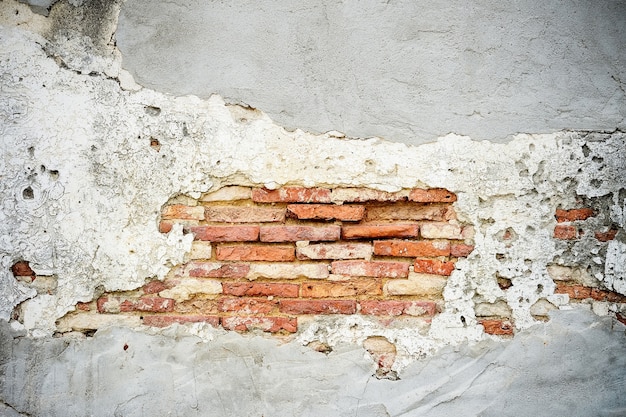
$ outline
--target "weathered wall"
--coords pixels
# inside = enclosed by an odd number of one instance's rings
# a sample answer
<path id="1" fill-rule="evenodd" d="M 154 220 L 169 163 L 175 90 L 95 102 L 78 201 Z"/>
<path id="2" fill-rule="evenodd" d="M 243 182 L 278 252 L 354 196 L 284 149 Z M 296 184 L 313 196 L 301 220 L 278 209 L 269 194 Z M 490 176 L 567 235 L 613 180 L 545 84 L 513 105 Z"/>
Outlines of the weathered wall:
<path id="1" fill-rule="evenodd" d="M 141 415 L 155 409 L 152 398 L 181 398 L 171 415 L 241 414 L 298 415 L 388 415 L 445 415 L 472 402 L 472 414 L 518 414 L 522 398 L 539 394 L 537 379 L 547 381 L 546 401 L 533 401 L 557 413 L 620 415 L 626 406 L 616 392 L 622 384 L 626 275 L 626 134 L 612 129 L 616 106 L 609 105 L 587 125 L 564 125 L 559 127 L 611 127 L 611 131 L 560 131 L 537 135 L 531 124 L 515 137 L 480 142 L 466 136 L 448 135 L 419 146 L 379 139 L 349 139 L 335 131 L 319 135 L 284 128 L 259 109 L 226 104 L 222 97 L 171 96 L 136 84 L 115 44 L 119 3 L 56 1 L 46 17 L 17 2 L 0 3 L 0 128 L 2 155 L 0 245 L 0 317 L 4 320 L 0 362 L 2 412 L 36 415 Z M 251 192 L 284 195 L 289 188 L 355 193 L 359 201 L 341 199 L 320 202 L 337 208 L 363 204 L 363 225 L 376 228 L 389 222 L 413 223 L 413 236 L 387 236 L 407 246 L 436 236 L 423 231 L 436 226 L 450 234 L 438 237 L 475 248 L 459 256 L 422 254 L 374 260 L 403 263 L 408 276 L 376 277 L 347 270 L 349 292 L 327 297 L 357 303 L 365 301 L 432 302 L 432 320 L 415 319 L 408 309 L 390 309 L 388 314 L 316 314 L 315 310 L 297 312 L 297 326 L 273 336 L 268 326 L 224 326 L 225 319 L 251 310 L 220 310 L 224 284 L 245 283 L 251 276 L 216 281 L 187 274 L 189 262 L 239 262 L 245 259 L 217 259 L 221 247 L 244 247 L 244 242 L 199 241 L 213 227 L 237 222 L 237 218 L 208 218 L 211 208 L 229 206 L 288 210 L 293 201 L 257 201 Z M 374 205 L 395 212 L 398 205 L 444 203 L 411 201 L 414 189 L 443 189 L 457 200 L 443 204 L 455 214 L 441 219 L 371 218 Z M 408 288 L 435 279 L 443 285 L 432 298 L 388 292 L 391 278 Z M 294 362 L 307 370 L 297 382 L 285 379 L 299 394 L 272 388 Z M 194 323 L 162 329 L 150 327 L 146 316 L 167 317 L 186 302 L 199 310 L 176 310 L 179 319 L 150 319 Z M 330 265 L 329 276 L 317 277 L 320 287 L 347 289 L 333 272 L 333 262 L 346 262 L 343 254 L 338 259 L 314 261 Z M 415 385 L 456 368 L 469 371 L 455 383 Z M 302 219 L 304 226 L 340 228 L 352 220 L 330 219 Z M 275 244 L 301 254 L 311 236 Z M 267 317 L 282 316 L 280 296 L 262 294 L 272 307 Z M 354 284 L 378 279 L 375 294 L 354 293 Z M 510 388 L 511 400 L 495 397 L 487 381 Z M 230 185 L 250 194 L 234 203 L 223 196 Z M 126 369 L 133 369 L 133 391 L 118 384 Z M 259 282 L 289 284 L 288 277 L 262 276 Z M 310 277 L 297 276 L 293 282 L 304 299 L 303 285 Z M 216 306 L 218 320 L 186 320 L 179 317 L 210 317 Z M 249 389 L 254 387 L 248 401 L 231 401 Z M 173 374 L 162 373 L 153 363 L 167 363 Z M 198 360 L 211 378 L 197 378 Z M 376 246 L 376 239 L 360 236 L 358 243 Z M 60 410 L 58 396 L 75 408 Z M 179 218 L 181 204 L 194 218 Z M 344 375 L 360 381 L 352 391 Z M 272 260 L 246 259 L 248 267 Z M 563 354 L 569 360 L 566 374 L 561 367 Z M 441 269 L 415 270 L 436 263 Z M 542 346 L 551 346 L 550 357 L 548 361 Z M 290 217 L 282 227 L 301 221 Z M 615 86 L 612 97 L 624 94 Z M 401 401 L 388 393 L 405 395 Z"/>

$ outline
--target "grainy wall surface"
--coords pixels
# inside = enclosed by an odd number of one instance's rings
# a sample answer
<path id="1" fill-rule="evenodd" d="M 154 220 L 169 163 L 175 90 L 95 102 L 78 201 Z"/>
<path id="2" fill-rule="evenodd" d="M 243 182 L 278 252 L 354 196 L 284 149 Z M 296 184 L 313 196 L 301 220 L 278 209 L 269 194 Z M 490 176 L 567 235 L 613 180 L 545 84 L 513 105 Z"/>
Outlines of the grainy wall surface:
<path id="1" fill-rule="evenodd" d="M 129 42 L 129 15 L 138 20 L 141 3 L 92 1 L 0 2 L 0 220 L 0 412 L 10 416 L 271 415 L 622 415 L 626 407 L 620 388 L 624 383 L 624 325 L 626 314 L 626 136 L 620 129 L 624 93 L 617 85 L 598 96 L 588 94 L 572 114 L 586 114 L 576 123 L 533 125 L 521 114 L 514 129 L 503 115 L 491 121 L 503 128 L 489 141 L 439 131 L 438 120 L 405 123 L 430 129 L 428 135 L 397 133 L 392 116 L 377 124 L 387 138 L 358 139 L 326 110 L 311 111 L 329 119 L 330 132 L 319 134 L 284 127 L 260 108 L 228 104 L 215 88 L 207 94 L 182 70 L 175 76 L 201 97 L 168 95 L 175 91 L 164 81 L 145 81 L 131 62 L 142 54 L 117 49 L 118 34 Z M 622 50 L 617 47 L 614 61 L 571 67 L 602 83 L 598 68 L 620 62 Z M 538 105 L 567 90 L 570 97 L 581 92 L 528 81 L 546 94 L 532 100 Z M 614 34 L 581 33 L 579 38 L 611 45 L 622 32 L 613 15 Z M 199 40 L 212 31 L 189 23 L 183 33 Z M 468 133 L 441 112 L 453 132 Z M 538 7 L 533 11 L 546 20 L 551 13 Z M 162 11 L 143 11 L 147 21 Z M 320 83 L 341 90 L 320 75 Z M 364 127 L 374 119 L 362 112 Z M 623 7 L 616 1 L 598 9 Z M 577 15 L 587 10 L 572 2 Z M 162 49 L 158 40 L 143 45 Z M 394 102 L 403 100 L 390 90 Z"/>

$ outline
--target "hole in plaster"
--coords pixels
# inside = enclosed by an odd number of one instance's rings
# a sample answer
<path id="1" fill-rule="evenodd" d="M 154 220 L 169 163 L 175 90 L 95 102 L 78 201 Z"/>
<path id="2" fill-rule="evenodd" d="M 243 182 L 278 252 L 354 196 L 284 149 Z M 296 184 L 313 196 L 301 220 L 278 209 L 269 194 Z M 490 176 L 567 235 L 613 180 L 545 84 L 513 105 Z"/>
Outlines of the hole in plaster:
<path id="1" fill-rule="evenodd" d="M 189 136 L 189 133 L 186 123 L 183 123 L 182 126 L 182 130 L 183 136 Z"/>
<path id="2" fill-rule="evenodd" d="M 524 264 L 528 267 L 532 266 L 532 261 L 528 259 L 525 259 L 524 262 Z"/>
<path id="3" fill-rule="evenodd" d="M 46 169 L 45 165 L 42 165 L 40 166 L 40 170 L 43 174 L 46 170 Z"/>
<path id="4" fill-rule="evenodd" d="M 308 342 L 307 346 L 318 352 L 322 353 L 326 355 L 330 354 L 333 350 L 332 347 L 325 343 L 318 341 L 313 341 L 309 343 Z"/>
<path id="5" fill-rule="evenodd" d="M 129 347 L 128 344 L 124 344 L 123 349 L 124 351 L 128 350 Z"/>
<path id="6" fill-rule="evenodd" d="M 160 115 L 161 111 L 162 110 L 158 107 L 154 106 L 145 106 L 144 109 L 145 113 L 151 116 L 156 116 Z"/>
<path id="7" fill-rule="evenodd" d="M 52 179 L 57 180 L 59 177 L 59 171 L 57 170 L 50 170 L 49 173 Z"/>
<path id="8" fill-rule="evenodd" d="M 503 290 L 507 290 L 509 288 L 513 285 L 511 280 L 507 278 L 501 277 L 498 276 L 497 279 L 498 286 Z"/>
<path id="9" fill-rule="evenodd" d="M 600 188 L 601 184 L 602 186 L 602 181 L 597 179 L 593 179 L 590 181 L 590 185 L 595 188 Z"/>
<path id="10" fill-rule="evenodd" d="M 22 193 L 23 199 L 27 200 L 31 200 L 34 199 L 34 193 L 33 189 L 29 186 L 30 187 L 25 188 Z"/>
<path id="11" fill-rule="evenodd" d="M 34 156 L 35 148 L 31 146 L 31 147 L 28 148 L 28 152 L 31 157 L 33 157 Z"/>
<path id="12" fill-rule="evenodd" d="M 161 146 L 159 140 L 155 138 L 151 137 L 150 140 L 150 146 L 158 152 L 160 151 Z"/>
<path id="13" fill-rule="evenodd" d="M 593 158 L 592 156 L 592 161 L 597 163 L 601 163 L 605 160 L 603 158 L 598 156 L 594 156 Z"/>
<path id="14" fill-rule="evenodd" d="M 501 260 L 505 259 L 506 255 L 501 253 L 497 253 L 496 252 L 495 257 L 497 260 Z"/>
<path id="15" fill-rule="evenodd" d="M 535 145 L 531 143 L 529 146 L 529 151 L 532 152 L 535 150 Z"/>
<path id="16" fill-rule="evenodd" d="M 583 156 L 588 157 L 590 153 L 590 148 L 586 145 L 588 144 L 584 144 L 582 147 Z"/>
<path id="17" fill-rule="evenodd" d="M 537 294 L 541 294 L 543 291 L 543 286 L 542 284 L 538 284 L 537 287 Z"/>

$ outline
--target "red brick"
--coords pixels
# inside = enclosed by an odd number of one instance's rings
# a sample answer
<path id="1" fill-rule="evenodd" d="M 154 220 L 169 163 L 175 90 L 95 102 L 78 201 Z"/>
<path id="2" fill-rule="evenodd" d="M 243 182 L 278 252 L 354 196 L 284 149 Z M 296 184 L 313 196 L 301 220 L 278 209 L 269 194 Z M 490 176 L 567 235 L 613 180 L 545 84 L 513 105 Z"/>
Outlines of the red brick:
<path id="1" fill-rule="evenodd" d="M 441 188 L 435 188 L 431 189 L 412 189 L 409 195 L 409 200 L 411 201 L 423 203 L 451 202 L 455 202 L 457 198 L 455 194 L 445 189 Z"/>
<path id="2" fill-rule="evenodd" d="M 174 222 L 170 221 L 163 221 L 163 220 L 159 222 L 159 232 L 162 233 L 169 233 L 171 230 L 173 226 Z"/>
<path id="3" fill-rule="evenodd" d="M 246 264 L 225 263 L 207 262 L 189 262 L 184 268 L 188 273 L 190 277 L 224 278 L 242 278 L 246 276 L 250 270 L 250 266 Z"/>
<path id="4" fill-rule="evenodd" d="M 393 240 L 389 241 L 374 241 L 374 254 L 384 256 L 418 257 L 427 257 L 450 256 L 450 243 L 447 241 L 416 241 Z"/>
<path id="5" fill-rule="evenodd" d="M 219 300 L 219 309 L 223 312 L 236 312 L 240 314 L 266 314 L 271 312 L 277 305 L 277 301 L 269 300 L 266 298 L 223 298 Z"/>
<path id="6" fill-rule="evenodd" d="M 367 295 L 369 296 L 382 294 L 382 284 L 380 280 L 372 279 L 359 279 L 361 280 L 338 281 L 334 282 L 324 281 L 304 282 L 302 285 L 302 297 L 311 298 L 327 298 L 350 297 L 360 295 Z"/>
<path id="7" fill-rule="evenodd" d="M 314 226 L 265 226 L 260 228 L 260 240 L 264 242 L 279 242 L 302 241 L 330 241 L 339 240 L 340 236 L 340 226 L 333 225 L 331 226 L 316 227 Z"/>
<path id="8" fill-rule="evenodd" d="M 626 296 L 615 292 L 593 288 L 592 287 L 590 297 L 598 301 L 606 301 L 614 303 L 626 303 Z"/>
<path id="9" fill-rule="evenodd" d="M 331 193 L 329 189 L 296 187 L 286 187 L 277 190 L 257 189 L 252 189 L 252 199 L 254 202 L 267 203 L 281 202 L 286 203 L 331 203 Z"/>
<path id="10" fill-rule="evenodd" d="M 195 239 L 199 240 L 217 242 L 258 241 L 259 231 L 259 226 L 196 226 L 190 228 L 192 233 L 195 235 Z"/>
<path id="11" fill-rule="evenodd" d="M 615 239 L 615 237 L 617 233 L 617 229 L 611 229 L 605 232 L 595 232 L 595 235 L 596 239 L 602 242 L 606 242 Z"/>
<path id="12" fill-rule="evenodd" d="M 384 225 L 364 225 L 342 226 L 342 235 L 344 239 L 380 238 L 392 238 L 415 237 L 419 235 L 419 224 L 388 224 Z"/>
<path id="13" fill-rule="evenodd" d="M 575 299 L 584 299 L 591 298 L 592 291 L 592 287 L 587 287 L 580 285 L 567 285 L 560 282 L 556 284 L 555 293 L 568 294 L 570 298 Z"/>
<path id="14" fill-rule="evenodd" d="M 224 294 L 238 296 L 271 296 L 291 298 L 298 297 L 300 287 L 298 284 L 266 283 L 250 283 L 246 282 L 240 283 L 225 283 L 222 284 Z"/>
<path id="15" fill-rule="evenodd" d="M 557 209 L 555 215 L 557 222 L 561 223 L 563 222 L 567 222 L 581 220 L 585 220 L 590 217 L 594 216 L 594 211 L 590 208 L 582 208 L 580 209 L 571 209 L 569 210 Z"/>
<path id="16" fill-rule="evenodd" d="M 626 316 L 619 313 L 616 313 L 616 319 L 623 324 L 626 325 Z"/>
<path id="17" fill-rule="evenodd" d="M 294 333 L 297 331 L 297 318 L 281 317 L 236 317 L 224 317 L 221 319 L 222 325 L 226 330 L 244 331 L 255 330 L 260 330 L 273 333 L 283 332 Z"/>
<path id="18" fill-rule="evenodd" d="M 168 287 L 164 282 L 157 280 L 153 280 L 146 284 L 141 288 L 144 294 L 153 294 L 158 293 L 167 289 L 168 289 Z"/>
<path id="19" fill-rule="evenodd" d="M 303 246 L 298 246 L 296 249 L 296 257 L 301 260 L 314 259 L 367 259 L 371 258 L 372 252 L 372 246 L 368 243 L 327 243 L 325 244 L 315 244 Z"/>
<path id="20" fill-rule="evenodd" d="M 414 271 L 418 273 L 434 274 L 438 275 L 449 276 L 455 268 L 455 262 L 446 262 L 434 259 L 416 259 L 414 263 Z"/>
<path id="21" fill-rule="evenodd" d="M 204 206 L 189 206 L 177 204 L 164 207 L 162 213 L 162 219 L 169 219 L 192 220 L 204 220 L 205 217 L 204 212 Z"/>
<path id="22" fill-rule="evenodd" d="M 459 258 L 461 257 L 465 257 L 472 253 L 474 249 L 474 245 L 458 244 L 453 244 L 451 245 L 450 254 L 451 256 Z"/>
<path id="23" fill-rule="evenodd" d="M 293 246 L 277 245 L 268 245 L 264 246 L 254 245 L 239 245 L 235 246 L 218 246 L 216 253 L 217 260 L 246 261 L 291 261 L 295 260 L 295 249 Z"/>
<path id="24" fill-rule="evenodd" d="M 483 325 L 485 333 L 493 335 L 513 335 L 514 329 L 512 324 L 508 320 L 506 321 L 494 319 L 489 319 L 485 320 L 480 320 L 479 323 Z"/>
<path id="25" fill-rule="evenodd" d="M 11 268 L 12 273 L 16 277 L 18 276 L 23 277 L 30 276 L 34 278 L 35 274 L 34 272 L 30 267 L 29 262 L 25 261 L 17 261 Z"/>
<path id="26" fill-rule="evenodd" d="M 369 300 L 369 301 L 360 301 L 361 314 L 369 315 L 394 316 L 405 315 L 418 316 L 427 315 L 432 316 L 436 313 L 437 309 L 436 303 L 428 301 L 413 301 L 391 300 Z"/>
<path id="27" fill-rule="evenodd" d="M 239 223 L 276 222 L 284 222 L 286 209 L 282 208 L 250 207 L 230 206 L 213 206 L 205 208 L 205 212 L 206 220 L 212 222 Z"/>
<path id="28" fill-rule="evenodd" d="M 568 225 L 556 225 L 554 231 L 554 238 L 565 240 L 571 240 L 577 238 L 577 230 L 574 226 Z"/>
<path id="29" fill-rule="evenodd" d="M 84 311 L 90 311 L 91 309 L 91 303 L 86 303 L 80 302 L 76 304 L 76 308 L 79 310 Z"/>
<path id="30" fill-rule="evenodd" d="M 291 314 L 354 314 L 356 311 L 356 300 L 280 300 L 280 308 L 281 312 Z"/>
<path id="31" fill-rule="evenodd" d="M 360 221 L 364 216 L 366 207 L 358 205 L 335 205 L 313 204 L 292 204 L 287 206 L 287 211 L 290 215 L 299 219 L 306 219 L 329 220 L 335 219 L 343 221 Z"/>
<path id="32" fill-rule="evenodd" d="M 438 221 L 447 221 L 456 218 L 456 214 L 451 206 L 438 204 L 428 205 L 413 203 L 395 203 L 397 204 L 377 205 L 369 205 L 366 210 L 366 221 L 396 220 L 406 220 L 419 221 L 423 220 Z"/>
<path id="33" fill-rule="evenodd" d="M 149 315 L 143 317 L 143 324 L 148 326 L 159 327 L 166 327 L 175 323 L 183 324 L 184 323 L 206 322 L 214 327 L 219 327 L 219 316 L 197 315 L 178 315 L 174 316 L 170 315 Z"/>
<path id="34" fill-rule="evenodd" d="M 331 263 L 332 273 L 336 274 L 352 276 L 382 277 L 389 278 L 403 278 L 408 277 L 409 268 L 409 264 L 404 262 L 370 261 L 349 260 L 347 261 L 335 261 Z"/>
<path id="35" fill-rule="evenodd" d="M 120 312 L 142 311 L 157 312 L 169 312 L 173 311 L 175 302 L 174 299 L 158 297 L 143 297 L 137 300 L 126 300 L 120 303 Z"/>

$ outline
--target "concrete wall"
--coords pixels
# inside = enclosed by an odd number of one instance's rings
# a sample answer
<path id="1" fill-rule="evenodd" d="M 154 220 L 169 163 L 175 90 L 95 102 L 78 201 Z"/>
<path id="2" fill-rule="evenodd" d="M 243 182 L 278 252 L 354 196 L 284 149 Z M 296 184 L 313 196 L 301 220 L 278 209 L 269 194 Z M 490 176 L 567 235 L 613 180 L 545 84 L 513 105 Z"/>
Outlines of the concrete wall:
<path id="1" fill-rule="evenodd" d="M 626 136 L 619 128 L 624 112 L 619 71 L 623 71 L 623 3 L 564 3 L 504 8 L 485 2 L 464 13 L 445 2 L 410 10 L 415 4 L 325 4 L 321 7 L 260 9 L 258 4 L 166 3 L 149 7 L 145 2 L 61 1 L 30 5 L 13 1 L 0 2 L 0 145 L 2 152 L 0 186 L 0 298 L 0 412 L 8 415 L 131 416 L 157 412 L 172 415 L 543 415 L 623 415 L 624 322 L 626 318 Z M 149 296 L 144 285 L 178 278 L 175 272 L 197 253 L 197 235 L 182 218 L 170 230 L 158 229 L 168 205 L 208 206 L 204 198 L 228 186 L 256 189 L 312 188 L 408 197 L 412 189 L 445 189 L 454 194 L 452 226 L 465 227 L 474 235 L 449 239 L 475 247 L 467 257 L 458 257 L 435 298 L 436 314 L 418 326 L 410 315 L 300 314 L 296 333 L 231 330 L 210 321 L 160 328 L 147 326 L 138 303 L 126 312 L 97 301 L 104 298 Z M 447 65 L 403 59 L 402 52 L 450 58 Z M 485 9 L 490 22 L 507 21 L 507 31 L 464 16 Z M 350 69 L 353 79 L 328 70 L 335 61 Z M 263 33 L 267 48 L 248 42 L 251 33 Z M 419 73 L 405 88 L 388 89 L 387 83 L 397 84 Z M 286 53 L 294 45 L 310 45 L 310 52 Z M 388 59 L 369 51 L 398 48 Z M 268 32 L 265 25 L 274 21 L 278 32 Z M 398 34 L 397 45 L 381 40 Z M 188 36 L 167 41 L 170 32 Z M 201 59 L 204 48 L 216 60 Z M 365 51 L 352 43 L 368 40 Z M 202 290 L 200 298 L 220 295 Z M 287 55 L 284 68 L 273 65 Z M 245 58 L 230 53 L 246 49 Z"/>

